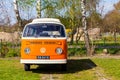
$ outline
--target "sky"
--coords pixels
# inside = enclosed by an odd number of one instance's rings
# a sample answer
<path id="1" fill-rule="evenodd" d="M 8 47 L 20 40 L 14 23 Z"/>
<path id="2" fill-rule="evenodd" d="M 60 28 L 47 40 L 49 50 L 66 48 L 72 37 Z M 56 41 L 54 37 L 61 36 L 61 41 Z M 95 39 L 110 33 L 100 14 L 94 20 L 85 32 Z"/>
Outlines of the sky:
<path id="1" fill-rule="evenodd" d="M 13 1 L 16 1 L 14 0 L 0 0 L 0 25 L 14 25 L 17 21 L 16 13 L 15 12 L 15 8 L 14 10 L 15 6 L 15 5 Z M 35 5 L 23 7 L 25 4 L 21 4 L 17 6 L 19 6 L 18 11 L 19 9 L 20 16 L 23 20 L 27 20 L 36 18 L 37 16 L 37 14 L 36 7 L 34 6 L 38 5 L 33 3 Z"/>
<path id="2" fill-rule="evenodd" d="M 101 13 L 101 11 L 103 16 L 109 12 L 110 11 L 114 9 L 114 4 L 115 4 L 120 1 L 120 0 L 100 0 L 99 9 L 100 14 Z"/>
<path id="3" fill-rule="evenodd" d="M 10 4 L 14 1 L 16 0 L 1 0 L 0 2 L 3 2 L 0 6 L 0 24 L 5 23 L 3 22 L 7 23 L 8 22 L 8 18 L 7 20 L 6 16 L 9 17 L 11 22 L 9 23 L 13 24 L 16 23 L 17 19 L 15 17 L 17 16 L 15 14 L 13 5 Z M 98 12 L 101 14 L 102 11 L 102 15 L 104 18 L 104 15 L 108 13 L 110 11 L 114 9 L 114 6 L 113 5 L 120 1 L 120 0 L 100 0 L 100 2 L 98 8 Z M 22 12 L 20 13 L 23 15 L 21 15 L 23 19 L 27 19 L 27 20 L 32 17 L 36 17 L 37 13 L 35 10 L 35 8 L 30 10 L 32 12 L 27 12 L 27 14 L 25 14 L 26 12 L 25 11 L 21 9 Z M 12 15 L 8 16 L 10 12 L 10 14 Z M 5 11 L 6 8 L 7 14 Z M 29 13 L 29 18 L 28 16 Z M 2 7 L 4 6 L 4 8 Z M 4 2 L 4 5 L 3 4 Z"/>
<path id="4" fill-rule="evenodd" d="M 17 20 L 16 17 L 14 10 L 14 6 L 12 5 L 11 5 L 13 1 L 11 0 L 1 0 L 0 5 L 0 24 L 2 25 L 6 24 L 10 25 L 11 23 L 11 25 L 15 24 Z M 10 16 L 10 14 L 11 14 L 11 15 Z"/>

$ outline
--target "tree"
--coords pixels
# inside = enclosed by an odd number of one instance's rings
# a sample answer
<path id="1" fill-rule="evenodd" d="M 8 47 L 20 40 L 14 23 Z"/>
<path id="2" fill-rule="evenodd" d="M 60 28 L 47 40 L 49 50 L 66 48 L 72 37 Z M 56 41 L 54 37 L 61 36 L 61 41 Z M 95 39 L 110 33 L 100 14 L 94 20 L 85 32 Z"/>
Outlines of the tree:
<path id="1" fill-rule="evenodd" d="M 111 32 L 113 32 L 114 37 L 114 41 L 116 44 L 116 32 L 119 32 L 120 28 L 120 22 L 119 24 L 120 19 L 120 15 L 119 11 L 115 10 L 112 11 L 106 15 L 104 19 L 105 27 L 107 27 L 107 30 Z"/>
<path id="2" fill-rule="evenodd" d="M 63 25 L 64 23 L 66 27 L 71 29 L 72 31 L 71 39 L 71 43 L 73 43 L 73 37 L 77 27 L 81 26 L 80 25 L 79 22 L 80 24 L 80 18 L 82 18 L 78 15 L 81 15 L 80 11 L 79 7 L 80 9 L 80 3 L 79 5 L 80 1 L 78 0 L 45 0 L 41 2 L 41 6 L 43 10 L 44 8 L 43 13 L 44 11 L 44 17 L 51 17 L 60 18 L 63 23 Z"/>
<path id="3" fill-rule="evenodd" d="M 116 44 L 116 33 L 119 32 L 120 28 L 120 22 L 119 24 L 120 18 L 120 0 L 118 3 L 114 5 L 115 9 L 111 11 L 107 14 L 105 15 L 104 20 L 104 27 L 105 31 L 108 31 L 113 33 L 114 41 Z"/>
<path id="4" fill-rule="evenodd" d="M 69 25 L 69 27 L 72 31 L 71 35 L 71 39 L 70 43 L 72 44 L 74 39 L 74 35 L 77 29 L 77 34 L 78 34 L 79 34 L 79 29 L 81 26 L 81 22 L 80 21 L 81 17 L 80 14 L 81 16 L 80 5 L 80 0 L 69 0 L 65 1 L 61 0 L 62 2 L 61 1 L 61 6 L 64 11 L 64 15 L 63 16 L 64 18 L 68 18 L 69 23 L 68 27 Z M 78 42 L 79 38 L 78 35 L 77 36 L 76 38 L 76 42 Z"/>
<path id="5" fill-rule="evenodd" d="M 82 16 L 82 27 L 84 27 L 84 35 L 85 45 L 87 49 L 87 55 L 89 55 L 91 50 L 90 42 L 89 37 L 87 30 L 87 26 L 86 17 L 86 0 L 82 0 L 81 2 Z"/>
<path id="6" fill-rule="evenodd" d="M 16 0 L 15 4 L 16 2 L 16 8 L 17 12 L 16 10 L 17 13 L 15 13 L 19 15 L 17 15 L 18 23 L 20 28 L 23 28 L 25 24 L 29 22 L 29 20 L 37 17 L 36 8 L 37 3 L 36 0 Z"/>
<path id="7" fill-rule="evenodd" d="M 51 18 L 52 17 L 56 17 L 57 15 L 57 5 L 58 7 L 57 2 L 60 0 L 41 0 L 41 9 L 44 14 L 43 13 L 43 17 Z"/>
<path id="8" fill-rule="evenodd" d="M 88 25 L 87 25 L 87 20 L 86 19 L 88 18 L 86 17 L 86 12 L 88 12 L 88 14 L 90 16 L 94 14 L 95 17 L 94 18 L 98 17 L 98 15 L 96 15 L 96 5 L 97 3 L 96 3 L 98 0 L 89 0 L 89 1 L 88 0 L 81 0 L 81 11 L 82 11 L 82 26 L 84 28 L 84 40 L 85 40 L 85 45 L 87 50 L 87 55 L 92 55 L 94 51 L 94 46 L 92 46 L 90 45 L 90 39 L 89 39 L 89 36 L 87 31 L 88 31 Z M 86 5 L 86 4 L 89 4 L 89 5 Z M 95 21 L 94 23 L 96 23 Z M 91 22 L 92 22 L 92 19 Z M 92 25 L 92 26 L 94 26 Z M 95 15 L 96 15 L 96 16 Z"/>
<path id="9" fill-rule="evenodd" d="M 0 16 L 0 25 L 2 25 L 2 26 L 11 26 L 14 25 L 18 21 L 16 20 L 15 12 L 14 12 L 14 6 L 12 5 L 13 4 L 13 1 L 12 0 L 2 0 L 0 1 L 0 14 L 1 16 Z M 12 13 L 10 14 L 10 13 Z M 11 15 L 12 14 L 12 15 Z"/>

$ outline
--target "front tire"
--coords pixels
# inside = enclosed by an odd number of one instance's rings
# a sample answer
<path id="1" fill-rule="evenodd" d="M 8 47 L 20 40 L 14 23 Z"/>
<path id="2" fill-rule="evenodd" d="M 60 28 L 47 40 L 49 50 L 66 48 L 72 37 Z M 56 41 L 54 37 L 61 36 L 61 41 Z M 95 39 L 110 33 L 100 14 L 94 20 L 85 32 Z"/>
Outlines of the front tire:
<path id="1" fill-rule="evenodd" d="M 30 64 L 24 64 L 24 69 L 25 71 L 29 71 L 30 69 Z"/>

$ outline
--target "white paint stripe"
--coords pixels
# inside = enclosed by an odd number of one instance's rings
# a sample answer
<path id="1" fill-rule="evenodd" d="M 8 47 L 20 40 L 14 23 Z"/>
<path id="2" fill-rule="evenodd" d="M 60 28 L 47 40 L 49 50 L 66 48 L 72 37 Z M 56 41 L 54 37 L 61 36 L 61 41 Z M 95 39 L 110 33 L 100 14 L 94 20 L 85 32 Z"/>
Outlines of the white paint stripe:
<path id="1" fill-rule="evenodd" d="M 66 64 L 67 62 L 67 60 L 65 59 L 53 60 L 38 60 L 26 59 L 21 59 L 20 61 L 21 63 L 32 64 Z"/>

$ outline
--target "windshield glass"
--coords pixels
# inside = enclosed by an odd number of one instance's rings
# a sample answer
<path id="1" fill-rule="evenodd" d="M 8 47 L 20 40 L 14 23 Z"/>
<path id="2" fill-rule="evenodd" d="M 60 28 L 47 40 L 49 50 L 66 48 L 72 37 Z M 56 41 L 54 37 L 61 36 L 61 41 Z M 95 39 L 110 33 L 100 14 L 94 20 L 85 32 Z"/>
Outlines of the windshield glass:
<path id="1" fill-rule="evenodd" d="M 23 33 L 23 37 L 65 37 L 65 32 L 63 26 L 58 24 L 44 23 L 46 24 L 31 24 L 27 25 Z"/>

